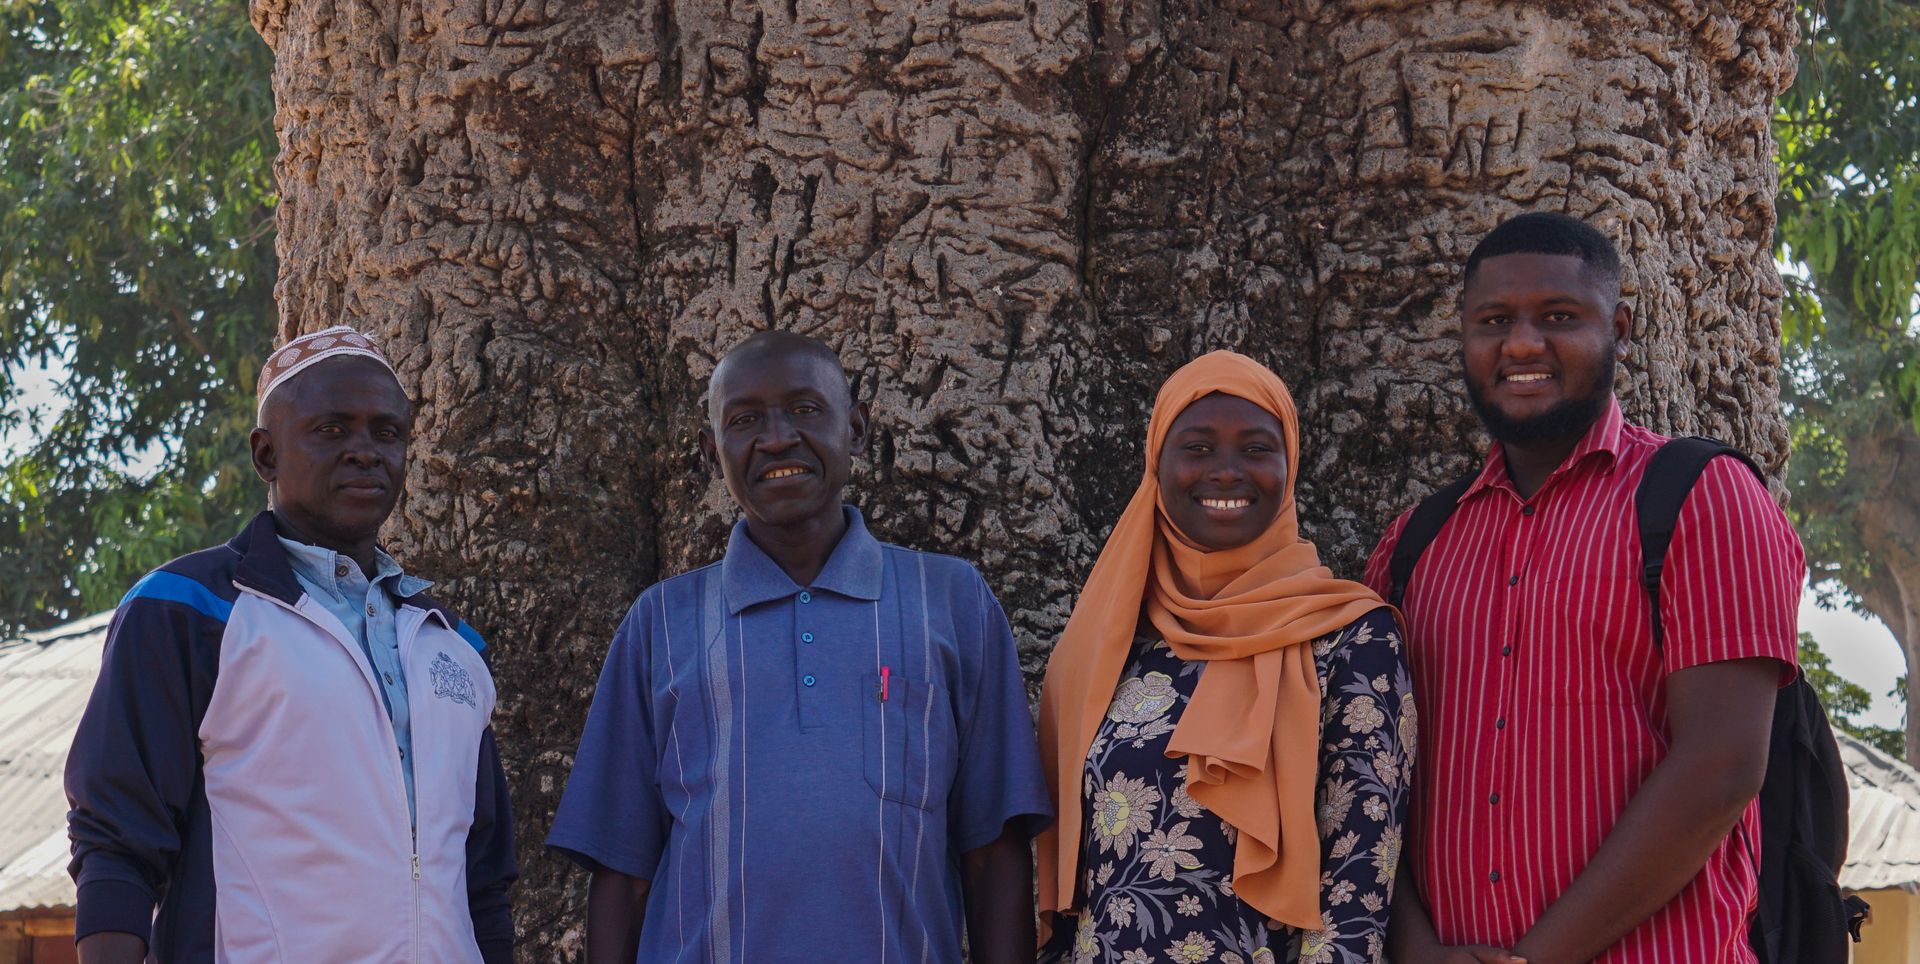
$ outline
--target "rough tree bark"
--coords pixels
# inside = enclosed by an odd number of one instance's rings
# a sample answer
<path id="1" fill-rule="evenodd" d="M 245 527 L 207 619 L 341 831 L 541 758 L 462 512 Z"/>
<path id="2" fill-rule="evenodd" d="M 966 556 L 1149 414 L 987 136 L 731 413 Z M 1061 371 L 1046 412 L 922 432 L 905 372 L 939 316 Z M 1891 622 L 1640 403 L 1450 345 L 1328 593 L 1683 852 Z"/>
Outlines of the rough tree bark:
<path id="1" fill-rule="evenodd" d="M 528 960 L 570 959 L 580 949 L 583 879 L 540 851 L 610 630 L 639 588 L 716 554 L 730 513 L 692 455 L 703 382 L 718 354 L 751 330 L 773 326 L 815 333 L 838 346 L 879 428 L 855 493 L 885 537 L 976 559 L 1012 612 L 1029 669 L 1036 672 L 1104 533 L 1138 477 L 1140 430 L 1157 381 L 1197 351 L 1234 346 L 1270 362 L 1290 380 L 1306 414 L 1302 515 L 1334 566 L 1351 573 L 1390 514 L 1467 464 L 1479 444 L 1455 374 L 1452 299 L 1464 253 L 1497 219 L 1544 207 L 1592 217 L 1622 243 L 1642 323 L 1622 389 L 1633 415 L 1659 428 L 1720 433 L 1778 468 L 1787 454 L 1775 383 L 1780 287 L 1769 254 L 1774 189 L 1768 105 L 1792 74 L 1789 2 L 1416 3 L 1411 0 L 946 0 L 618 0 L 251 0 L 254 21 L 276 54 L 282 335 L 345 321 L 385 337 L 420 408 L 417 446 L 394 546 L 493 638 L 503 699 L 496 718 L 517 796 L 524 874 L 518 919 Z"/>

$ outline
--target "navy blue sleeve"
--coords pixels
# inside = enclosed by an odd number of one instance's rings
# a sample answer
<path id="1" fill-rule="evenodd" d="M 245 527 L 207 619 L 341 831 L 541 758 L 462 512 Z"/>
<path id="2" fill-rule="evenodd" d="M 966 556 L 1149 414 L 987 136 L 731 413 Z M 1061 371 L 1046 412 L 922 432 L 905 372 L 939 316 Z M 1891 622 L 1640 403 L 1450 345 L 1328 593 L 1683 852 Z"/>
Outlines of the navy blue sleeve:
<path id="1" fill-rule="evenodd" d="M 591 872 L 609 870 L 637 879 L 652 880 L 667 843 L 668 817 L 657 781 L 657 758 L 651 699 L 649 614 L 662 611 L 658 590 L 643 594 L 617 630 L 603 666 L 565 790 L 545 843 Z"/>
<path id="2" fill-rule="evenodd" d="M 475 937 L 486 964 L 511 964 L 514 938 L 510 889 L 517 876 L 512 810 L 508 786 L 491 726 L 482 733 L 476 773 L 475 810 L 466 845 L 468 894 Z"/>
<path id="3" fill-rule="evenodd" d="M 1011 823 L 1023 839 L 1030 839 L 1051 823 L 1052 815 L 1014 638 L 1004 611 L 977 572 L 972 579 L 977 585 L 974 647 L 970 655 L 975 667 L 959 705 L 967 709 L 961 720 L 960 759 L 949 802 L 953 839 L 961 853 L 995 842 Z"/>
<path id="4" fill-rule="evenodd" d="M 151 943 L 152 914 L 178 863 L 201 775 L 197 731 L 212 691 L 220 641 L 232 603 L 195 579 L 162 570 L 146 577 L 129 592 L 113 618 L 105 645 L 102 668 L 76 732 L 64 776 L 72 854 L 69 870 L 77 887 L 76 940 L 101 932 L 129 932 Z"/>

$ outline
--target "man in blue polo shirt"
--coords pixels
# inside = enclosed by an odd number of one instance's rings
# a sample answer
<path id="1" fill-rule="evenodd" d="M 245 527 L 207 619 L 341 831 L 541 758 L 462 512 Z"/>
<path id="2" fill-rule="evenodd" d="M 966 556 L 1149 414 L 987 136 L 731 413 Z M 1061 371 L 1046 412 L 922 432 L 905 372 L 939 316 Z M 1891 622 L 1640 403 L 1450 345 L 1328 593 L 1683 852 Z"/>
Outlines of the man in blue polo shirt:
<path id="1" fill-rule="evenodd" d="M 562 804 L 547 842 L 591 870 L 587 957 L 592 964 L 731 961 L 960 962 L 963 925 L 975 962 L 1031 962 L 1035 948 L 1029 840 L 1051 815 L 1013 641 L 1002 610 L 978 573 L 962 560 L 885 545 L 868 533 L 858 510 L 840 503 L 854 451 L 866 442 L 868 412 L 854 402 L 834 351 L 809 337 L 769 332 L 752 337 L 724 358 L 712 377 L 701 449 L 743 512 L 720 562 L 657 584 L 641 594 L 613 639 Z"/>

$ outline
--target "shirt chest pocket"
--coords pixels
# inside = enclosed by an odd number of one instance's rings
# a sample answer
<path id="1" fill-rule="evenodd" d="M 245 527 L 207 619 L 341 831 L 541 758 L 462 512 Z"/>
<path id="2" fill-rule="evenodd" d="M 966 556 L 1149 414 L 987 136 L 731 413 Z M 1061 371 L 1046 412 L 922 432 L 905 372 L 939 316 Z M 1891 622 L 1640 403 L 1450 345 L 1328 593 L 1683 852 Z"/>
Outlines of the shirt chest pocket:
<path id="1" fill-rule="evenodd" d="M 1546 703 L 1554 705 L 1633 705 L 1639 703 L 1643 679 L 1656 671 L 1657 657 L 1651 647 L 1648 610 L 1641 587 L 1630 579 L 1606 577 L 1560 580 L 1546 587 L 1546 605 L 1539 608 L 1541 624 L 1534 628 L 1534 645 L 1541 647 L 1536 665 Z"/>
<path id="2" fill-rule="evenodd" d="M 956 766 L 957 742 L 954 719 L 945 688 L 927 681 L 890 675 L 883 686 L 880 674 L 870 672 L 865 679 L 863 726 L 865 776 L 874 792 L 884 799 L 926 810 L 944 808 Z"/>

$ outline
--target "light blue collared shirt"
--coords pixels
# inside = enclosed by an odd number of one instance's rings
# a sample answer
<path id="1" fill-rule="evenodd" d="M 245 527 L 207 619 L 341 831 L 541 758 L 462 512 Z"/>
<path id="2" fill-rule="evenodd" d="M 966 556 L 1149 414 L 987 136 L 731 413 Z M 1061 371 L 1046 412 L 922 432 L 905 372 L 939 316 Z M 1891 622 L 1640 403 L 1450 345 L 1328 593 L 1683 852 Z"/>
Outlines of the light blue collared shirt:
<path id="1" fill-rule="evenodd" d="M 294 574 L 302 589 L 340 622 L 366 656 L 381 690 L 390 718 L 400 758 L 411 820 L 417 821 L 407 687 L 398 650 L 397 625 L 398 601 L 417 594 L 431 585 L 429 581 L 405 574 L 395 560 L 376 548 L 376 574 L 370 581 L 351 558 L 332 550 L 279 537 Z"/>

